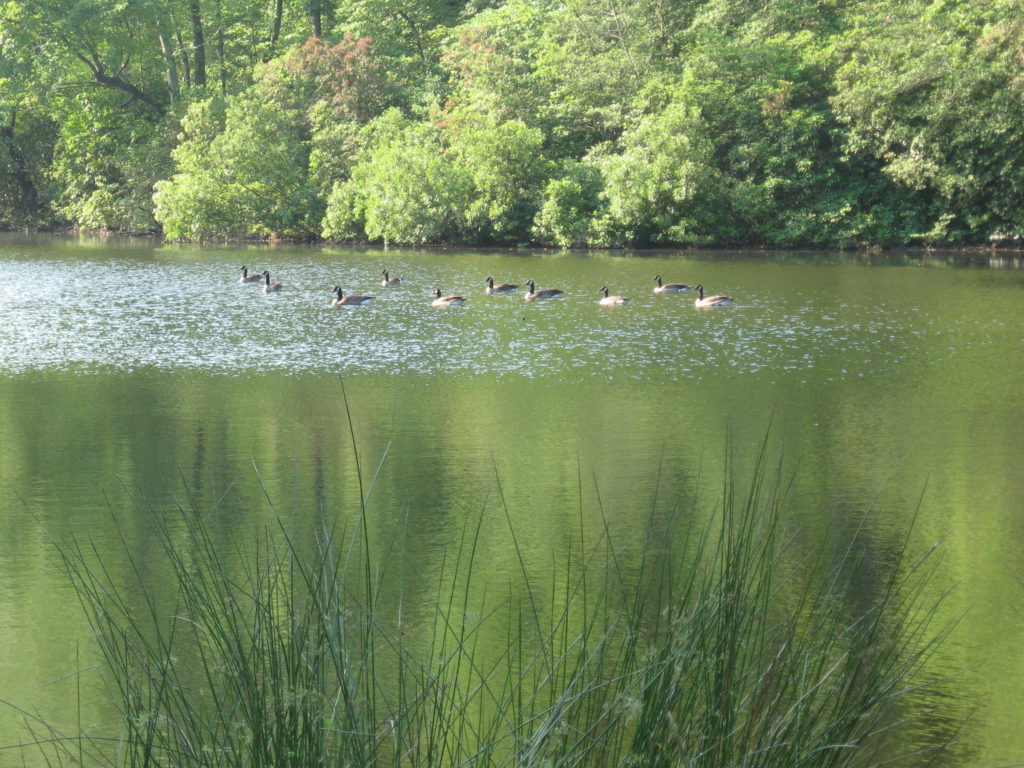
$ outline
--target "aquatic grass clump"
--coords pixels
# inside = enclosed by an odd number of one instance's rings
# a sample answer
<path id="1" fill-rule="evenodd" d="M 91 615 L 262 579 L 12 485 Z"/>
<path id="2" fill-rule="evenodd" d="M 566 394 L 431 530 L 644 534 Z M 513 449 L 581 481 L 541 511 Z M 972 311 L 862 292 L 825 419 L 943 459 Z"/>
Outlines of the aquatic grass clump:
<path id="1" fill-rule="evenodd" d="M 741 493 L 730 470 L 719 508 L 702 515 L 696 505 L 679 504 L 668 515 L 651 515 L 636 541 L 614 542 L 608 533 L 587 547 L 581 535 L 558 568 L 534 574 L 519 547 L 514 513 L 500 500 L 469 520 L 433 584 L 418 583 L 413 596 L 391 575 L 397 542 L 371 547 L 363 498 L 357 531 L 350 535 L 326 524 L 308 541 L 283 522 L 245 542 L 220 536 L 214 515 L 187 505 L 175 519 L 153 515 L 162 557 L 174 577 L 170 599 L 148 581 L 148 563 L 137 562 L 124 542 L 135 583 L 120 585 L 92 548 L 72 542 L 61 553 L 100 643 L 124 716 L 116 751 L 94 738 L 87 753 L 96 764 L 173 767 L 452 766 L 563 766 L 828 767 L 881 765 L 904 755 L 890 733 L 914 715 L 914 695 L 923 664 L 943 634 L 931 629 L 934 607 L 924 599 L 925 571 L 907 564 L 902 550 L 866 600 L 858 573 L 862 543 L 856 538 L 833 550 L 821 545 L 818 560 L 790 557 L 784 523 L 785 482 L 761 454 L 750 486 Z M 498 524 L 518 559 L 519 577 L 508 585 L 479 584 L 480 537 Z M 579 514 L 605 515 L 599 506 Z"/>

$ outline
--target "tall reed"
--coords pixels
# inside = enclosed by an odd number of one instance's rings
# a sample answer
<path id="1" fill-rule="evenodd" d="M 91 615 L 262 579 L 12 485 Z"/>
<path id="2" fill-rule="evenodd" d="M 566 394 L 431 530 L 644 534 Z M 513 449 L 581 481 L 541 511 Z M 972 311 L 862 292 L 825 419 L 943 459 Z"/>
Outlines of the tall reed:
<path id="1" fill-rule="evenodd" d="M 943 632 L 933 629 L 934 605 L 923 599 L 926 569 L 899 556 L 864 608 L 853 579 L 861 565 L 856 539 L 833 551 L 822 545 L 820 563 L 790 563 L 782 526 L 786 484 L 762 452 L 747 488 L 740 489 L 730 468 L 719 508 L 705 515 L 681 504 L 668 515 L 651 515 L 636 541 L 616 542 L 607 531 L 597 546 L 575 542 L 562 567 L 542 580 L 518 546 L 515 515 L 501 499 L 468 521 L 424 608 L 419 598 L 416 624 L 387 570 L 393 552 L 375 558 L 366 524 L 365 493 L 358 530 L 347 533 L 325 524 L 310 545 L 284 523 L 226 548 L 212 517 L 191 503 L 174 519 L 153 515 L 162 557 L 174 577 L 173 605 L 163 605 L 125 538 L 122 542 L 136 580 L 131 589 L 117 583 L 93 548 L 76 541 L 62 549 L 64 563 L 99 640 L 124 716 L 117 751 L 89 749 L 95 763 L 137 767 L 488 766 L 621 766 L 739 768 L 871 766 L 902 756 L 889 732 L 914 713 L 913 685 Z M 520 582 L 506 593 L 478 584 L 481 530 L 496 518 L 504 522 L 508 545 L 518 557 Z M 484 632 L 496 633 L 505 643 L 485 642 Z M 579 514 L 604 516 L 600 507 Z"/>

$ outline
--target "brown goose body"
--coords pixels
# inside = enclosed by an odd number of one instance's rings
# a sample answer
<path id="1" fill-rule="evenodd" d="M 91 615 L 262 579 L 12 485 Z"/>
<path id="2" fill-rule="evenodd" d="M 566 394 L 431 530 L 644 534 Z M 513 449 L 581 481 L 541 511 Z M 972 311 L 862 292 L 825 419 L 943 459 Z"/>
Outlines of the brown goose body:
<path id="1" fill-rule="evenodd" d="M 263 278 L 262 273 L 249 273 L 246 266 L 241 266 L 242 275 L 239 279 L 239 283 L 257 283 L 262 282 Z"/>
<path id="2" fill-rule="evenodd" d="M 442 296 L 441 290 L 435 287 L 433 294 L 435 298 L 432 302 L 432 306 L 439 307 L 457 306 L 463 304 L 465 301 L 464 297 L 455 295 Z"/>
<path id="3" fill-rule="evenodd" d="M 653 292 L 657 294 L 666 293 L 674 293 L 685 292 L 691 290 L 691 286 L 680 283 L 667 283 L 663 284 L 661 276 L 657 275 L 654 279 L 657 283 L 653 290 Z"/>
<path id="4" fill-rule="evenodd" d="M 431 306 L 458 306 L 466 301 L 462 296 L 441 296 L 441 289 L 435 287 L 434 292 L 434 300 L 430 302 Z"/>
<path id="5" fill-rule="evenodd" d="M 717 295 L 705 297 L 702 285 L 697 285 L 698 297 L 695 301 L 695 307 L 700 308 L 710 308 L 729 305 L 733 302 L 732 298 L 724 295 Z"/>
<path id="6" fill-rule="evenodd" d="M 526 284 L 530 290 L 524 296 L 524 300 L 553 299 L 564 295 L 564 291 L 557 289 L 548 289 L 536 290 L 535 284 L 533 280 L 529 280 Z"/>
<path id="7" fill-rule="evenodd" d="M 265 270 L 262 274 L 265 280 L 265 284 L 263 285 L 262 290 L 265 293 L 279 292 L 283 287 L 281 283 L 271 283 L 269 271 Z"/>
<path id="8" fill-rule="evenodd" d="M 600 299 L 599 303 L 604 306 L 623 305 L 630 301 L 629 297 L 618 295 L 609 295 L 609 290 L 606 286 L 599 290 L 605 295 Z"/>
<path id="9" fill-rule="evenodd" d="M 497 284 L 496 286 L 492 277 L 487 277 L 486 280 L 488 286 L 485 290 L 487 294 L 504 293 L 508 293 L 517 290 L 519 286 L 515 284 L 503 283 Z"/>
<path id="10" fill-rule="evenodd" d="M 332 292 L 336 294 L 336 298 L 332 302 L 332 306 L 359 306 L 368 304 L 376 297 L 369 295 L 351 295 L 345 296 L 340 286 L 335 286 Z"/>

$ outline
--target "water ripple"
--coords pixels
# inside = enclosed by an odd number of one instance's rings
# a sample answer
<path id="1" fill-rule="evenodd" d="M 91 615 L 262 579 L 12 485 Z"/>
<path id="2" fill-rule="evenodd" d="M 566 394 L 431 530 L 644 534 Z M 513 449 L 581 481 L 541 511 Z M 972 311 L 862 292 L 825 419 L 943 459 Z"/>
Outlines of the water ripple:
<path id="1" fill-rule="evenodd" d="M 794 297 L 739 283 L 742 296 L 733 307 L 698 312 L 689 295 L 654 296 L 645 281 L 628 306 L 599 307 L 593 264 L 537 283 L 564 288 L 565 299 L 527 304 L 520 295 L 485 296 L 480 266 L 442 257 L 396 260 L 394 271 L 406 278 L 400 288 L 381 289 L 374 264 L 365 257 L 275 260 L 272 277 L 286 285 L 281 294 L 263 295 L 258 286 L 237 283 L 237 255 L 203 260 L 120 259 L 116 254 L 105 259 L 0 257 L 5 279 L 0 289 L 0 316 L 9 342 L 0 348 L 0 367 L 9 374 L 39 369 L 190 369 L 236 373 L 267 371 L 362 373 L 413 372 L 429 376 L 453 373 L 498 376 L 583 378 L 587 376 L 684 379 L 825 368 L 832 378 L 861 377 L 901 363 L 917 339 L 947 333 L 919 306 L 861 301 L 827 293 Z M 332 308 L 330 288 L 339 283 L 352 292 L 376 293 L 378 299 L 366 307 Z M 463 308 L 431 308 L 429 291 L 436 285 L 470 299 Z M 540 276 L 545 262 L 516 264 Z M 995 317 L 992 332 L 1006 332 Z"/>

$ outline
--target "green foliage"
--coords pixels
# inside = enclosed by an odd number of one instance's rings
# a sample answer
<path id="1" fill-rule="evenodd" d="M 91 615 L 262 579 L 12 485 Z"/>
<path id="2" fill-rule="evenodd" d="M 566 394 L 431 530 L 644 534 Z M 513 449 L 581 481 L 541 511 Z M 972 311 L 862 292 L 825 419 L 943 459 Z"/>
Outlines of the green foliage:
<path id="1" fill-rule="evenodd" d="M 678 243 L 701 242 L 715 222 L 722 205 L 722 185 L 712 164 L 712 147 L 698 109 L 684 102 L 670 103 L 660 114 L 643 118 L 621 138 L 621 152 L 595 158 L 606 180 L 603 196 L 606 201 L 604 229 L 611 244 L 628 243 L 645 244 L 662 241 Z"/>
<path id="2" fill-rule="evenodd" d="M 564 248 L 583 245 L 598 240 L 591 232 L 592 221 L 599 206 L 599 195 L 604 183 L 600 171 L 593 163 L 585 162 L 567 161 L 562 164 L 561 173 L 548 181 L 543 193 L 542 202 L 535 219 L 533 232 L 537 240 L 557 245 Z"/>
<path id="3" fill-rule="evenodd" d="M 223 104 L 218 98 L 191 104 L 182 121 L 183 130 L 173 156 L 178 172 L 169 180 L 156 183 L 154 198 L 156 218 L 162 223 L 165 234 L 172 239 L 199 239 L 207 232 L 231 231 L 231 220 L 218 207 L 218 193 L 212 170 L 205 168 L 214 142 L 223 129 L 225 120 Z"/>
<path id="4" fill-rule="evenodd" d="M 157 217 L 169 238 L 190 240 L 252 235 L 267 237 L 305 238 L 313 235 L 320 213 L 315 192 L 308 179 L 308 134 L 301 114 L 266 98 L 257 86 L 249 92 L 232 100 L 225 112 L 223 130 L 214 134 L 216 109 L 205 103 L 190 113 L 185 123 L 186 133 L 192 134 L 173 155 L 178 169 L 171 179 L 157 183 L 154 198 Z"/>
<path id="5" fill-rule="evenodd" d="M 464 225 L 465 213 L 472 201 L 472 180 L 466 172 L 446 157 L 440 130 L 431 124 L 406 119 L 396 110 L 390 110 L 367 128 L 367 147 L 354 167 L 350 179 L 336 184 L 329 199 L 323 223 L 323 237 L 331 239 L 365 238 L 387 242 L 428 243 L 453 239 Z"/>
<path id="6" fill-rule="evenodd" d="M 337 120 L 335 112 L 326 102 L 321 101 L 314 105 L 309 114 L 311 129 L 309 171 L 320 198 L 326 200 L 336 182 L 348 179 L 362 149 L 362 126 L 353 122 Z"/>
<path id="7" fill-rule="evenodd" d="M 853 149 L 867 151 L 884 162 L 883 170 L 897 185 L 925 192 L 943 202 L 933 211 L 931 231 L 922 234 L 929 240 L 985 240 L 991 233 L 1019 233 L 1024 225 L 1020 203 L 1024 183 L 1024 88 L 1020 76 L 1024 6 L 1017 0 L 1004 0 L 983 4 L 926 2 L 922 0 L 892 8 L 869 8 L 857 17 L 845 40 L 847 47 L 838 78 L 839 92 L 835 100 L 841 117 L 849 127 L 848 142 Z M 870 33 L 863 39 L 856 34 L 864 30 Z"/>
<path id="8" fill-rule="evenodd" d="M 33 85 L 38 80 L 36 66 L 16 34 L 21 22 L 21 9 L 12 4 L 0 5 L 0 227 L 38 225 L 46 220 L 49 193 L 45 188 L 45 173 L 52 160 L 53 146 L 56 140 L 57 126 L 53 124 L 53 117 L 40 102 L 38 89 Z"/>
<path id="9" fill-rule="evenodd" d="M 549 174 L 549 165 L 543 154 L 543 136 L 539 129 L 527 127 L 521 120 L 497 122 L 492 117 L 474 118 L 467 115 L 456 117 L 449 126 L 448 139 L 452 161 L 463 169 L 472 186 L 472 198 L 465 212 L 467 230 L 474 240 L 506 242 L 519 242 L 528 240 L 538 198 L 542 185 Z"/>
<path id="10" fill-rule="evenodd" d="M 372 56 L 370 40 L 347 37 L 334 46 L 313 38 L 263 67 L 258 82 L 242 94 L 228 98 L 220 108 L 220 100 L 197 104 L 185 119 L 182 140 L 174 154 L 177 169 L 173 177 L 156 184 L 156 216 L 171 239 L 246 237 L 307 239 L 317 237 L 325 207 L 325 194 L 336 181 L 348 179 L 358 151 L 356 126 L 380 110 L 391 96 Z"/>
<path id="11" fill-rule="evenodd" d="M 15 226 L 38 226 L 46 223 L 50 192 L 45 173 L 52 161 L 55 128 L 44 111 L 19 105 L 0 111 L 0 119 L 5 121 L 0 127 L 0 228 Z"/>
<path id="12" fill-rule="evenodd" d="M 596 145 L 615 140 L 634 123 L 636 114 L 641 111 L 635 101 L 649 83 L 661 81 L 666 75 L 657 68 L 666 53 L 672 49 L 672 39 L 677 27 L 687 15 L 687 3 L 674 4 L 644 0 L 622 3 L 617 0 L 573 0 L 549 12 L 540 46 L 535 56 L 535 75 L 545 97 L 539 110 L 542 122 L 559 154 L 579 158 Z M 681 62 L 675 60 L 668 69 L 677 69 Z"/>
<path id="13" fill-rule="evenodd" d="M 792 564 L 785 557 L 784 478 L 770 475 L 762 456 L 747 491 L 728 477 L 715 515 L 685 501 L 663 518 L 647 510 L 648 527 L 630 541 L 575 542 L 551 574 L 541 576 L 519 548 L 514 514 L 503 503 L 465 520 L 461 539 L 436 582 L 410 599 L 407 582 L 390 577 L 402 545 L 397 537 L 382 548 L 393 556 L 378 559 L 371 550 L 363 480 L 359 476 L 358 527 L 347 541 L 328 521 L 307 541 L 284 526 L 256 532 L 252 541 L 226 539 L 214 516 L 193 506 L 178 515 L 153 514 L 153 564 L 166 568 L 173 591 L 169 606 L 124 545 L 133 578 L 125 585 L 88 545 L 73 541 L 61 547 L 62 562 L 88 616 L 117 691 L 124 729 L 115 758 L 104 757 L 101 739 L 75 739 L 89 765 L 212 768 L 263 766 L 518 766 L 695 768 L 824 766 L 870 768 L 894 763 L 887 746 L 918 757 L 900 744 L 928 717 L 914 708 L 919 672 L 943 634 L 930 624 L 936 608 L 921 597 L 928 569 L 897 561 L 867 568 L 857 538 Z M 485 524 L 507 526 L 506 544 L 521 566 L 512 583 L 483 583 L 477 546 Z M 70 760 L 69 738 L 40 741 L 58 763 Z M 605 510 L 580 509 L 600 520 Z"/>
<path id="14" fill-rule="evenodd" d="M 368 37 L 374 41 L 375 51 L 390 74 L 404 85 L 408 102 L 429 102 L 441 84 L 439 62 L 441 42 L 446 28 L 458 19 L 459 3 L 446 0 L 335 0 L 335 14 L 339 27 L 361 37 Z"/>
<path id="15" fill-rule="evenodd" d="M 813 56 L 816 41 L 808 32 L 765 39 L 740 34 L 727 37 L 714 30 L 700 30 L 680 86 L 681 98 L 699 109 L 712 150 L 707 162 L 721 175 L 720 213 L 701 227 L 713 242 L 772 241 L 789 216 L 816 200 L 822 189 L 830 187 L 830 165 L 836 158 L 830 135 L 827 76 Z"/>
<path id="16" fill-rule="evenodd" d="M 273 94 L 273 98 L 295 109 L 308 110 L 321 103 L 329 105 L 338 120 L 365 122 L 383 110 L 388 100 L 388 88 L 381 75 L 379 65 L 372 55 L 373 44 L 369 38 L 356 39 L 347 33 L 341 43 L 330 45 L 316 38 L 309 38 L 305 43 L 290 50 L 276 66 L 270 67 L 261 80 L 265 88 Z"/>
<path id="17" fill-rule="evenodd" d="M 493 243 L 535 241 L 561 245 L 736 244 L 844 246 L 897 243 L 979 242 L 1024 231 L 1024 87 L 1021 76 L 1024 0 L 986 2 L 789 0 L 767 4 L 743 0 L 659 0 L 479 1 L 343 0 L 275 3 L 64 0 L 9 0 L 0 7 L 0 190 L 8 222 L 68 219 L 77 226 L 150 231 L 158 220 L 170 237 L 316 237 Z M 225 102 L 223 137 L 198 143 L 186 130 L 177 141 L 170 126 L 193 104 L 215 95 Z M 360 128 L 399 106 L 408 124 L 389 141 L 373 140 Z M 322 37 L 307 38 L 316 18 Z"/>
<path id="18" fill-rule="evenodd" d="M 64 117 L 49 173 L 56 195 L 54 206 L 58 214 L 86 229 L 135 232 L 152 231 L 157 227 L 153 216 L 152 195 L 153 185 L 170 171 L 170 153 L 174 142 L 173 121 L 169 119 L 154 121 L 142 114 L 126 115 L 118 106 L 119 99 L 110 93 L 102 92 L 90 96 L 81 94 L 63 107 Z"/>
<path id="19" fill-rule="evenodd" d="M 421 243 L 469 240 L 477 242 L 521 242 L 529 239 L 537 199 L 549 169 L 542 152 L 543 137 L 539 131 L 514 120 L 500 122 L 459 112 L 440 125 L 407 119 L 392 109 L 363 131 L 362 148 L 348 178 L 336 184 L 329 199 L 322 235 L 329 239 L 358 239 Z"/>
<path id="20" fill-rule="evenodd" d="M 547 17 L 539 4 L 523 0 L 514 0 L 498 8 L 489 10 L 453 31 L 451 40 L 442 58 L 451 78 L 449 102 L 454 109 L 466 109 L 485 114 L 497 121 L 516 120 L 547 131 L 548 126 L 542 125 L 542 106 L 546 99 L 545 84 L 536 74 L 535 59 L 541 47 Z"/>

